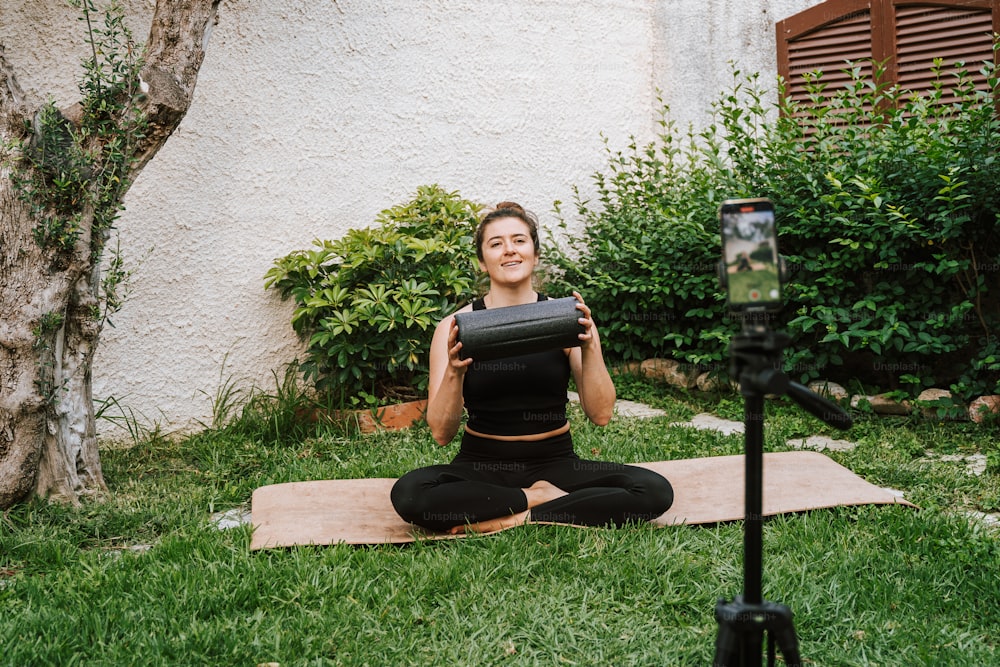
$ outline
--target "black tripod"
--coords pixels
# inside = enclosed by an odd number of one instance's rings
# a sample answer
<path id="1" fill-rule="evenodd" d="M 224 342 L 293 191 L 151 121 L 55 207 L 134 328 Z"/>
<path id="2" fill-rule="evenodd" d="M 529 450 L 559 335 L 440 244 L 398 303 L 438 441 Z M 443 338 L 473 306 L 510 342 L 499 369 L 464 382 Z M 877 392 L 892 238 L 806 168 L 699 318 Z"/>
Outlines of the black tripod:
<path id="1" fill-rule="evenodd" d="M 801 662 L 790 607 L 762 600 L 761 588 L 762 570 L 762 491 L 764 398 L 766 394 L 788 395 L 807 411 L 831 425 L 844 430 L 851 426 L 851 417 L 834 403 L 814 393 L 804 386 L 791 381 L 781 369 L 782 352 L 789 342 L 787 335 L 769 330 L 766 325 L 748 318 L 744 320 L 742 332 L 733 339 L 730 348 L 730 377 L 737 378 L 745 401 L 745 512 L 744 535 L 744 592 L 729 603 L 721 598 L 716 605 L 715 616 L 719 626 L 714 667 L 743 667 L 760 664 L 764 633 L 768 636 L 767 649 L 768 665 L 774 665 L 776 642 L 787 665 L 799 666 Z"/>

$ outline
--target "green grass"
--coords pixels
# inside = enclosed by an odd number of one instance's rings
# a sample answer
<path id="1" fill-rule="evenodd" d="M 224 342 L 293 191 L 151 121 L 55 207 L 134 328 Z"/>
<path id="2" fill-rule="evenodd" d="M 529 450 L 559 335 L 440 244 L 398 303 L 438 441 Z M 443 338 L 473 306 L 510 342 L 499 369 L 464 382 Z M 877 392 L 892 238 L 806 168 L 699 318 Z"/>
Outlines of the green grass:
<path id="1" fill-rule="evenodd" d="M 400 546 L 302 548 L 249 552 L 249 528 L 217 529 L 209 519 L 213 512 L 248 506 L 252 490 L 264 484 L 313 479 L 397 475 L 419 465 L 448 460 L 455 450 L 436 446 L 425 427 L 371 436 L 302 430 L 301 439 L 274 437 L 273 420 L 244 417 L 227 427 L 173 442 L 157 435 L 128 446 L 107 447 L 102 456 L 111 495 L 103 502 L 69 508 L 37 502 L 15 507 L 0 518 L 0 664 L 15 665 L 363 665 L 708 665 L 714 653 L 716 601 L 742 592 L 742 524 L 603 530 L 531 525 L 492 536 Z M 1000 533 L 968 520 L 958 510 L 1000 511 L 996 428 L 957 423 L 864 418 L 847 434 L 834 433 L 790 404 L 771 401 L 765 435 L 768 451 L 785 450 L 785 440 L 824 432 L 859 443 L 854 451 L 828 454 L 875 484 L 898 488 L 924 509 L 881 507 L 839 508 L 773 518 L 764 525 L 764 596 L 791 606 L 806 665 L 980 665 L 1000 663 Z M 622 396 L 657 404 L 669 417 L 647 421 L 619 420 L 600 430 L 573 416 L 578 451 L 612 460 L 633 461 L 742 453 L 742 438 L 669 426 L 703 410 L 740 420 L 742 404 L 737 395 L 700 399 L 622 377 Z M 991 465 L 980 477 L 967 475 L 962 464 L 927 459 L 926 453 L 986 453 Z"/>

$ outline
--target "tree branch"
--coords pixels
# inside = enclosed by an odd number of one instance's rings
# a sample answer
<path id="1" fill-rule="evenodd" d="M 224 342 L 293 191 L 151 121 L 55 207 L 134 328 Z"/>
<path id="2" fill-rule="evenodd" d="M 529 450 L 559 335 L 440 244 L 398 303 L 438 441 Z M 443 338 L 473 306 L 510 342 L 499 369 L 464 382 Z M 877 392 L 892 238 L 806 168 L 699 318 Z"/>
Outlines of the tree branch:
<path id="1" fill-rule="evenodd" d="M 24 93 L 17 81 L 12 65 L 7 61 L 4 51 L 4 46 L 0 43 L 0 121 L 10 123 L 15 120 L 19 121 L 25 117 L 24 98 Z"/>
<path id="2" fill-rule="evenodd" d="M 158 151 L 180 123 L 190 106 L 209 37 L 217 19 L 217 11 L 221 0 L 158 0 L 147 41 L 146 63 L 141 76 L 147 87 L 147 98 L 143 106 L 149 125 L 146 137 L 137 146 L 133 173 L 138 173 Z"/>

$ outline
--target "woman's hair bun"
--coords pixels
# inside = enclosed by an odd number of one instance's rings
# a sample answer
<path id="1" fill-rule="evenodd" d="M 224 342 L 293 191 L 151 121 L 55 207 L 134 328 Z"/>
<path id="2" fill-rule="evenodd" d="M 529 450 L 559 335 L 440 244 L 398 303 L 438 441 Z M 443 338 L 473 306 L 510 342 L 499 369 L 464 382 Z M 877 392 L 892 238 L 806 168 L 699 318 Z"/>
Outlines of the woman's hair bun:
<path id="1" fill-rule="evenodd" d="M 526 212 L 521 205 L 515 202 L 509 201 L 499 202 L 495 207 L 495 210 L 500 211 L 498 210 L 512 209 L 522 213 Z"/>

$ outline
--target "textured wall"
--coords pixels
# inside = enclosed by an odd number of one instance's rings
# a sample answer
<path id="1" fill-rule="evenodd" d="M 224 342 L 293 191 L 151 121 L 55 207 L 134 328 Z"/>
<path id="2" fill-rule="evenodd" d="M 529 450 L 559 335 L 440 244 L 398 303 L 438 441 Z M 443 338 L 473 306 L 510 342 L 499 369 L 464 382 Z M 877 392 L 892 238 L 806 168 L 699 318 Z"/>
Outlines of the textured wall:
<path id="1" fill-rule="evenodd" d="M 653 2 L 656 59 L 654 81 L 679 128 L 703 126 L 707 121 L 711 103 L 717 100 L 721 92 L 730 90 L 733 84 L 733 65 L 744 74 L 760 73 L 760 83 L 769 87 L 776 81 L 777 69 L 774 23 L 820 3 L 815 0 L 659 0 Z"/>
<path id="2" fill-rule="evenodd" d="M 301 351 L 288 323 L 292 307 L 262 289 L 262 279 L 273 259 L 319 238 L 335 238 L 351 227 L 370 225 L 379 210 L 407 200 L 420 184 L 436 183 L 486 204 L 513 197 L 538 213 L 544 225 L 553 223 L 553 200 L 571 201 L 574 184 L 589 192 L 591 174 L 605 165 L 602 132 L 613 149 L 623 148 L 632 134 L 646 141 L 655 128 L 657 87 L 686 120 L 704 117 L 708 103 L 728 81 L 728 59 L 774 72 L 773 21 L 815 2 L 784 0 L 765 2 L 669 0 L 523 0 L 495 3 L 472 0 L 224 0 L 190 110 L 180 127 L 131 188 L 119 226 L 123 253 L 134 273 L 131 296 L 102 337 L 94 371 L 97 397 L 113 396 L 149 421 L 180 430 L 211 418 L 211 398 L 224 380 L 271 386 L 272 375 Z M 85 55 L 82 26 L 60 1 L 1 0 L 0 36 L 27 92 L 72 102 L 78 61 Z M 130 20 L 139 39 L 145 38 L 152 0 L 131 0 Z"/>

